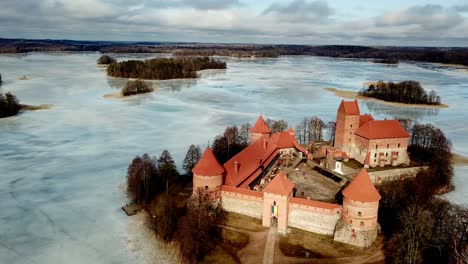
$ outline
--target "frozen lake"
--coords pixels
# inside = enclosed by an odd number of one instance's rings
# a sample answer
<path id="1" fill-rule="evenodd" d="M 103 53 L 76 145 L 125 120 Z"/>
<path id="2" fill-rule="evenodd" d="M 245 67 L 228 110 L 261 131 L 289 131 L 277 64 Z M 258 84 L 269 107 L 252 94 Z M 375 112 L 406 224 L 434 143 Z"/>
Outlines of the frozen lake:
<path id="1" fill-rule="evenodd" d="M 54 104 L 51 110 L 27 112 L 17 116 L 0 120 L 0 263 L 136 263 L 141 262 L 128 247 L 126 231 L 129 220 L 119 208 L 126 202 L 121 186 L 125 180 L 126 168 L 133 157 L 147 152 L 158 156 L 163 149 L 168 149 L 180 165 L 190 144 L 200 144 L 202 148 L 228 125 L 255 122 L 259 114 L 272 118 L 283 118 L 293 127 L 305 116 L 320 116 L 325 122 L 335 119 L 336 111 L 341 99 L 322 89 L 328 87 L 357 91 L 365 81 L 384 80 L 400 81 L 410 79 L 418 81 L 427 89 L 434 89 L 450 108 L 433 110 L 398 108 L 373 102 L 360 102 L 361 111 L 370 113 L 377 118 L 410 118 L 423 123 L 433 123 L 444 130 L 453 143 L 455 152 L 468 156 L 468 73 L 423 63 L 413 64 L 401 63 L 397 68 L 353 60 L 297 56 L 252 60 L 228 60 L 228 70 L 204 71 L 201 79 L 162 81 L 156 83 L 157 89 L 154 93 L 123 100 L 102 98 L 105 94 L 117 92 L 125 84 L 124 80 L 107 78 L 104 69 L 95 67 L 99 53 L 33 53 L 26 55 L 0 55 L 0 72 L 5 82 L 0 88 L 0 92 L 12 91 L 24 104 Z M 468 167 L 456 167 L 455 185 L 457 189 L 446 196 L 454 202 L 468 204 Z M 117 59 L 141 58 L 155 55 L 128 55 L 119 55 Z M 30 80 L 17 80 L 26 75 Z"/>

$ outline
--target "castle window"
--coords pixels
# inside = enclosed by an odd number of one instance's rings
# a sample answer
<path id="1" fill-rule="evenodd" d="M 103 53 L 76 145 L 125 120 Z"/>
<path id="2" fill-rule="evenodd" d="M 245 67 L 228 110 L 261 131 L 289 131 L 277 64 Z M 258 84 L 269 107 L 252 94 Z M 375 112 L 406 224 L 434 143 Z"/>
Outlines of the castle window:
<path id="1" fill-rule="evenodd" d="M 360 212 L 358 212 L 358 216 L 362 216 L 362 213 Z"/>
<path id="2" fill-rule="evenodd" d="M 205 186 L 205 190 L 208 190 L 208 186 Z"/>
<path id="3" fill-rule="evenodd" d="M 376 149 L 378 149 L 378 145 L 376 145 Z"/>
<path id="4" fill-rule="evenodd" d="M 388 153 L 386 153 L 386 157 L 388 157 Z"/>
<path id="5" fill-rule="evenodd" d="M 349 142 L 351 142 L 351 138 L 350 137 Z"/>
<path id="6" fill-rule="evenodd" d="M 375 153 L 374 157 L 376 158 L 377 157 L 377 153 Z"/>
<path id="7" fill-rule="evenodd" d="M 364 222 L 362 220 L 360 223 L 360 226 L 364 226 Z"/>
<path id="8" fill-rule="evenodd" d="M 387 148 L 389 148 L 389 144 L 387 144 Z"/>
<path id="9" fill-rule="evenodd" d="M 350 127 L 352 128 L 352 123 Z"/>
<path id="10" fill-rule="evenodd" d="M 352 220 L 350 220 L 350 224 L 352 224 Z"/>
<path id="11" fill-rule="evenodd" d="M 398 149 L 400 147 L 400 143 L 398 143 Z"/>

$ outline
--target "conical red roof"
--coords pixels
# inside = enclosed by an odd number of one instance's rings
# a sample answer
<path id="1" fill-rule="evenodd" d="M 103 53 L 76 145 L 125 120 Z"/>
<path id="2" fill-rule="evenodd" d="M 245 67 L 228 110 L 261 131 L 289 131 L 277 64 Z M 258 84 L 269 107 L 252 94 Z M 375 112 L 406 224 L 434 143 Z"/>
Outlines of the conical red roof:
<path id="1" fill-rule="evenodd" d="M 209 146 L 208 146 L 197 164 L 192 170 L 193 173 L 202 176 L 216 176 L 224 173 L 224 169 L 219 163 L 213 153 Z"/>
<path id="2" fill-rule="evenodd" d="M 281 170 L 266 187 L 263 191 L 269 193 L 271 193 L 285 196 L 289 196 L 293 190 L 295 185 L 292 181 L 291 182 Z"/>
<path id="3" fill-rule="evenodd" d="M 342 192 L 344 196 L 352 200 L 364 202 L 371 202 L 380 201 L 381 197 L 374 185 L 365 169 L 361 169 L 361 170 L 353 180 Z"/>
<path id="4" fill-rule="evenodd" d="M 261 114 L 260 116 L 255 124 L 251 129 L 251 133 L 255 133 L 266 134 L 272 133 L 271 132 L 268 126 L 262 116 Z"/>

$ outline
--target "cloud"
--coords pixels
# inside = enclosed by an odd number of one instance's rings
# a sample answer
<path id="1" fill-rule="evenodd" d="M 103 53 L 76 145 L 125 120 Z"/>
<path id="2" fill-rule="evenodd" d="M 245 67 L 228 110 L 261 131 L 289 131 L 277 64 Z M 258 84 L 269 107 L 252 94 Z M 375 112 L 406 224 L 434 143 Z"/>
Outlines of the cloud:
<path id="1" fill-rule="evenodd" d="M 23 0 L 21 1 L 6 1 L 0 10 L 0 37 L 20 38 L 53 38 L 142 41 L 180 41 L 302 44 L 338 44 L 387 45 L 451 45 L 460 46 L 468 44 L 468 22 L 456 7 L 447 8 L 436 5 L 416 6 L 401 10 L 395 10 L 371 16 L 354 16 L 334 15 L 343 11 L 333 9 L 324 1 L 296 0 L 285 3 L 276 2 L 263 10 L 255 9 L 248 1 L 230 0 L 86 0 L 81 1 L 63 0 Z"/>
<path id="2" fill-rule="evenodd" d="M 274 14 L 278 16 L 281 21 L 292 22 L 318 22 L 326 20 L 330 16 L 334 14 L 334 10 L 330 8 L 327 2 L 323 1 L 313 1 L 299 0 L 295 0 L 288 4 L 281 4 L 275 3 L 271 5 L 262 13 L 265 15 L 270 14 Z"/>
<path id="3" fill-rule="evenodd" d="M 454 6 L 455 10 L 459 12 L 468 12 L 468 4 L 466 5 L 460 5 Z"/>
<path id="4" fill-rule="evenodd" d="M 376 18 L 376 26 L 383 27 L 395 27 L 416 26 L 425 30 L 446 30 L 454 27 L 462 23 L 464 19 L 455 9 L 449 8 L 445 8 L 439 5 L 425 5 L 423 6 L 416 6 L 408 8 L 408 9 L 390 12 Z"/>
<path id="5" fill-rule="evenodd" d="M 185 0 L 184 2 L 183 0 L 183 5 L 189 6 L 194 8 L 203 10 L 207 9 L 216 10 L 223 9 L 235 6 L 239 6 L 242 4 L 237 0 Z"/>

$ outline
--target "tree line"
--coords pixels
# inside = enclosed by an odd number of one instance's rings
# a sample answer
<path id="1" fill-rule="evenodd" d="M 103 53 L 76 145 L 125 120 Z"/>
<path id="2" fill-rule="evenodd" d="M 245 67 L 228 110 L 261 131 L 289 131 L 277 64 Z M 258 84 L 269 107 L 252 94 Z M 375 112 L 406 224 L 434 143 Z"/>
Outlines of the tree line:
<path id="1" fill-rule="evenodd" d="M 385 251 L 388 263 L 466 263 L 468 252 L 467 244 L 468 240 L 468 208 L 452 204 L 438 197 L 440 190 L 452 184 L 453 170 L 451 162 L 451 143 L 441 130 L 429 124 L 414 124 L 411 130 L 412 134 L 408 149 L 411 159 L 419 163 L 429 165 L 428 169 L 418 173 L 416 178 L 399 181 L 388 182 L 379 186 L 379 191 L 382 196 L 379 209 L 379 222 L 386 238 Z"/>
<path id="2" fill-rule="evenodd" d="M 9 92 L 5 94 L 0 93 L 0 118 L 3 118 L 13 116 L 17 114 L 18 114 L 22 107 L 21 106 L 18 100 L 14 95 Z"/>
<path id="3" fill-rule="evenodd" d="M 405 81 L 397 83 L 389 82 L 378 81 L 377 83 L 369 85 L 367 88 L 362 89 L 357 93 L 362 96 L 370 97 L 392 102 L 395 102 L 409 104 L 418 104 L 441 105 L 441 99 L 433 89 L 428 93 L 423 89 L 419 82 L 413 81 Z"/>
<path id="4" fill-rule="evenodd" d="M 249 50 L 233 49 L 229 49 L 223 48 L 225 49 L 176 49 L 172 51 L 172 55 L 177 56 L 221 56 L 243 58 L 257 57 L 264 58 L 275 58 L 279 57 L 279 52 L 272 50 Z"/>
<path id="5" fill-rule="evenodd" d="M 206 57 L 178 57 L 176 58 L 155 58 L 142 61 L 140 60 L 133 60 L 111 63 L 107 69 L 107 74 L 113 77 L 162 80 L 181 78 L 197 78 L 197 71 L 208 69 L 226 69 L 226 62 Z"/>

